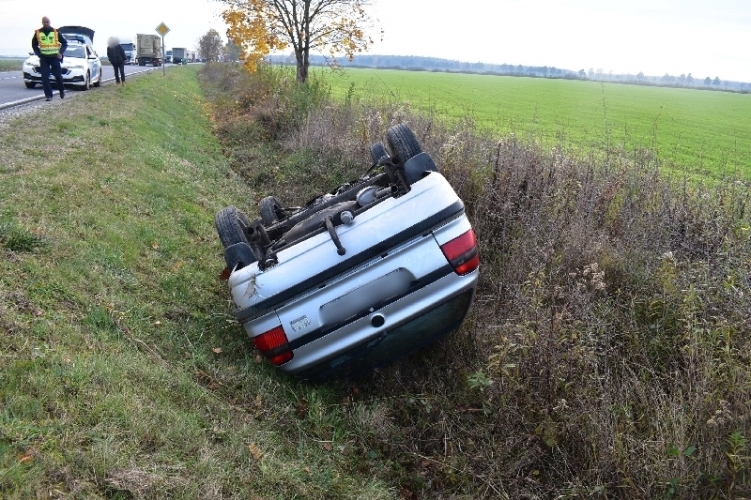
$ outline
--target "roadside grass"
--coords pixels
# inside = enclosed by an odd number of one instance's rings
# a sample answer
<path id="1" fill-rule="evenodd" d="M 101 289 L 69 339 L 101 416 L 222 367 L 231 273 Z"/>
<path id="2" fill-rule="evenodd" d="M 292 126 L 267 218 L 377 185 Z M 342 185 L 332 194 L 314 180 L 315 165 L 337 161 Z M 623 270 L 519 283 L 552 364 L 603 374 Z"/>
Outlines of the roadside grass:
<path id="1" fill-rule="evenodd" d="M 373 473 L 398 486 L 402 498 L 745 498 L 751 495 L 748 438 L 751 433 L 751 377 L 748 297 L 751 292 L 751 219 L 748 212 L 751 195 L 745 182 L 666 173 L 659 155 L 648 149 L 612 149 L 604 156 L 590 152 L 570 157 L 562 147 L 544 148 L 534 136 L 496 135 L 476 127 L 473 117 L 449 121 L 441 114 L 380 97 L 325 101 L 333 92 L 320 80 L 302 88 L 293 86 L 294 75 L 273 67 L 249 78 L 229 65 L 207 67 L 200 79 L 211 100 L 218 134 L 234 169 L 253 187 L 281 197 L 286 205 L 304 201 L 310 187 L 333 186 L 342 178 L 359 176 L 370 163 L 369 145 L 383 139 L 387 127 L 407 122 L 464 200 L 479 240 L 482 263 L 480 289 L 464 326 L 447 338 L 350 386 L 347 399 L 356 405 L 349 418 L 338 420 L 332 405 L 322 414 L 340 436 L 351 426 L 361 431 L 346 438 L 373 457 Z M 322 106 L 308 106 L 305 121 L 287 120 L 296 105 L 313 103 L 310 93 L 322 94 Z M 252 213 L 252 203 L 240 206 Z"/>
<path id="2" fill-rule="evenodd" d="M 48 106 L 45 111 L 0 125 L 0 364 L 0 497 L 9 499 L 44 498 L 395 498 L 385 481 L 348 465 L 337 443 L 346 406 L 326 388 L 309 388 L 286 379 L 260 362 L 233 318 L 225 285 L 218 277 L 224 262 L 213 224 L 213 214 L 225 205 L 247 203 L 254 195 L 230 169 L 215 138 L 193 67 L 132 78 L 127 87 L 106 86 Z M 310 417 L 295 411 L 302 398 L 310 403 Z"/>
<path id="3" fill-rule="evenodd" d="M 0 126 L 0 497 L 12 499 L 38 498 L 446 499 L 513 498 L 749 498 L 751 387 L 749 192 L 745 183 L 703 183 L 660 177 L 660 159 L 648 151 L 613 153 L 606 163 L 593 156 L 574 161 L 560 150 L 540 148 L 538 142 L 476 130 L 470 118 L 456 123 L 397 104 L 351 100 L 343 106 L 331 101 L 326 83 L 297 87 L 293 73 L 264 71 L 251 79 L 231 64 L 175 68 L 133 78 L 127 87 L 106 86 L 48 106 L 45 111 Z M 285 376 L 260 359 L 232 314 L 226 285 L 218 279 L 224 261 L 212 221 L 217 210 L 232 204 L 252 213 L 260 198 L 273 193 L 291 205 L 364 172 L 370 164 L 369 148 L 393 123 L 408 123 L 465 202 L 481 246 L 481 286 L 465 325 L 441 341 L 361 379 L 315 386 Z"/>
<path id="4" fill-rule="evenodd" d="M 474 128 L 500 134 L 513 133 L 526 141 L 537 143 L 545 149 L 555 147 L 580 157 L 595 151 L 609 152 L 650 150 L 661 162 L 662 168 L 680 175 L 690 174 L 701 177 L 751 179 L 751 99 L 745 94 L 570 80 L 382 69 L 353 68 L 333 73 L 329 70 L 316 70 L 331 87 L 332 94 L 341 101 L 362 99 L 371 100 L 378 96 L 383 102 L 402 103 L 421 113 L 429 112 L 450 121 L 472 120 Z"/>
<path id="5" fill-rule="evenodd" d="M 19 58 L 20 59 L 14 59 L 0 58 L 0 72 L 7 71 L 21 71 L 22 69 L 23 59 Z"/>

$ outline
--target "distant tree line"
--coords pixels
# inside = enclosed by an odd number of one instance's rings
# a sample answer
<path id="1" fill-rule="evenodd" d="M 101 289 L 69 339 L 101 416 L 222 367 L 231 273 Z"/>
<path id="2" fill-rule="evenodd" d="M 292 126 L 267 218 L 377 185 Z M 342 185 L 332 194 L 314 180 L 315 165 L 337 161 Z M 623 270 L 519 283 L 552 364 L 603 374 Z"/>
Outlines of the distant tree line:
<path id="1" fill-rule="evenodd" d="M 578 79 L 582 80 L 607 81 L 622 83 L 655 86 L 683 87 L 740 92 L 747 93 L 751 92 L 751 83 L 728 81 L 721 81 L 719 77 L 694 78 L 691 73 L 675 76 L 666 74 L 661 77 L 647 76 L 642 72 L 635 74 L 615 74 L 591 67 L 588 71 L 583 69 L 576 71 L 549 66 L 531 66 L 504 64 L 490 64 L 479 62 L 474 63 L 430 57 L 358 54 L 352 61 L 344 60 L 336 61 L 337 66 L 344 68 L 349 67 L 395 69 L 417 71 L 432 71 L 546 78 Z M 279 64 L 295 64 L 294 55 L 273 55 L 265 57 L 268 62 Z M 331 64 L 331 59 L 320 55 L 310 55 L 310 66 L 326 66 Z"/>

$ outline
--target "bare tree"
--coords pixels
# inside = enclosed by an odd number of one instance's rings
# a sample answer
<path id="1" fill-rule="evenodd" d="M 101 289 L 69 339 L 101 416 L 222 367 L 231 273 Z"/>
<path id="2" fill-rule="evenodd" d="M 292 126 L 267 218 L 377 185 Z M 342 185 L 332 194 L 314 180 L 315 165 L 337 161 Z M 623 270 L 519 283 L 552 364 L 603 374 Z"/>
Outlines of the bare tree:
<path id="1" fill-rule="evenodd" d="M 223 41 L 218 32 L 214 29 L 210 29 L 208 32 L 198 39 L 197 46 L 200 58 L 204 59 L 208 62 L 212 62 L 219 61 L 223 46 Z"/>

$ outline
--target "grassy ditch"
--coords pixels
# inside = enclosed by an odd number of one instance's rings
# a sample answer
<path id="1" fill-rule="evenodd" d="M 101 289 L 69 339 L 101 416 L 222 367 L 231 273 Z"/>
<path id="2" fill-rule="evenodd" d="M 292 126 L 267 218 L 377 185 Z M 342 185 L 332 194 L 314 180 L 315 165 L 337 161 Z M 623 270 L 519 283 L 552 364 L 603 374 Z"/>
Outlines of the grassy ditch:
<path id="1" fill-rule="evenodd" d="M 343 420 L 352 407 L 327 389 L 304 388 L 261 364 L 230 312 L 226 285 L 217 278 L 224 264 L 213 224 L 214 213 L 225 205 L 249 203 L 253 195 L 230 169 L 217 140 L 192 67 L 135 77 L 126 87 L 107 86 L 47 105 L 44 111 L 0 125 L 0 427 L 0 497 L 7 499 L 50 498 L 245 498 L 393 498 L 384 476 L 371 475 L 365 461 L 351 465 L 340 447 L 351 446 L 347 437 L 357 429 L 347 429 L 341 443 Z M 304 400 L 309 408 L 303 417 L 298 405 Z"/>
<path id="2" fill-rule="evenodd" d="M 352 386 L 350 398 L 371 422 L 353 441 L 386 468 L 373 473 L 398 486 L 403 498 L 737 498 L 748 496 L 751 423 L 751 349 L 749 297 L 751 258 L 748 185 L 738 181 L 702 184 L 701 179 L 662 175 L 664 167 L 659 155 L 646 148 L 614 150 L 573 160 L 559 148 L 541 149 L 537 140 L 479 132 L 472 119 L 446 121 L 440 113 L 417 113 L 408 105 L 378 98 L 330 101 L 327 85 L 316 80 L 299 89 L 285 71 L 264 71 L 250 79 L 226 66 L 213 66 L 202 75 L 216 116 L 217 131 L 234 168 L 260 195 L 279 194 L 289 206 L 306 200 L 314 192 L 362 173 L 371 143 L 384 139 L 385 129 L 397 123 L 408 123 L 462 197 L 481 242 L 481 289 L 465 326 L 445 340 Z"/>

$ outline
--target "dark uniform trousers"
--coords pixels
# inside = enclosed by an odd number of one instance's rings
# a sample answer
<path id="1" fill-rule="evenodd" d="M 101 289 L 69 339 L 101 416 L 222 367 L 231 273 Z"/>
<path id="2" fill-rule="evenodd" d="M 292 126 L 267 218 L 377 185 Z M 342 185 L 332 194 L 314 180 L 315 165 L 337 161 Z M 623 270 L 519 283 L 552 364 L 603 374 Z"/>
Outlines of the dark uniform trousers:
<path id="1" fill-rule="evenodd" d="M 50 81 L 50 72 L 54 75 L 56 81 L 61 95 L 64 94 L 63 82 L 62 77 L 60 60 L 56 56 L 50 57 L 45 57 L 43 56 L 39 58 L 40 62 L 40 72 L 45 96 L 51 98 L 53 94 Z"/>

